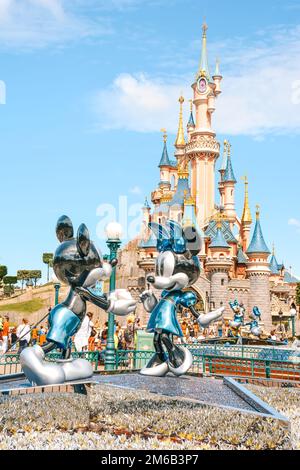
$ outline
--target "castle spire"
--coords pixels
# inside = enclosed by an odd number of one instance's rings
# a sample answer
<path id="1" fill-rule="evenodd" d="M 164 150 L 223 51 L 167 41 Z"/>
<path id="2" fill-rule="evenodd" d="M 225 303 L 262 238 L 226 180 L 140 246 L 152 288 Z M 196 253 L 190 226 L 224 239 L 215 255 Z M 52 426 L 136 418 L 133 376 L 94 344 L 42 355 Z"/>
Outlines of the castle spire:
<path id="1" fill-rule="evenodd" d="M 220 71 L 220 61 L 217 57 L 216 61 L 216 65 L 214 74 L 213 78 L 218 77 L 222 77 L 222 75 Z"/>
<path id="2" fill-rule="evenodd" d="M 159 165 L 159 167 L 168 166 L 172 165 L 171 164 L 168 154 L 167 145 L 167 133 L 166 129 L 161 129 L 161 132 L 163 132 L 163 141 L 164 143 L 162 156 Z"/>
<path id="3" fill-rule="evenodd" d="M 256 215 L 256 223 L 252 239 L 249 248 L 248 246 L 247 254 L 256 254 L 256 253 L 268 255 L 270 254 L 270 251 L 265 242 L 261 227 L 260 220 L 260 208 L 261 207 L 257 206 Z"/>
<path id="4" fill-rule="evenodd" d="M 248 185 L 249 185 L 247 176 L 245 176 L 244 179 L 245 185 L 245 189 L 244 206 L 242 218 L 242 224 L 250 224 L 252 223 L 252 219 L 251 212 L 249 204 L 249 200 Z"/>
<path id="5" fill-rule="evenodd" d="M 230 182 L 237 183 L 233 170 L 231 158 L 231 145 L 228 141 L 227 146 L 227 163 L 225 172 L 224 177 L 224 182 Z"/>
<path id="6" fill-rule="evenodd" d="M 186 142 L 185 141 L 184 131 L 183 124 L 183 104 L 185 100 L 184 100 L 183 96 L 180 96 L 179 101 L 180 105 L 179 122 L 179 126 L 176 141 L 175 143 L 175 147 L 181 147 L 185 146 Z"/>
<path id="7" fill-rule="evenodd" d="M 193 100 L 189 100 L 190 104 L 190 117 L 187 125 L 188 129 L 192 127 L 195 128 L 195 123 L 193 113 Z"/>
<path id="8" fill-rule="evenodd" d="M 270 266 L 271 274 L 274 275 L 279 275 L 280 268 L 276 258 L 275 249 L 275 245 L 273 242 L 272 252 L 272 256 L 270 260 Z"/>
<path id="9" fill-rule="evenodd" d="M 207 48 L 207 36 L 206 34 L 208 27 L 205 21 L 202 27 L 203 34 L 202 35 L 202 49 L 200 62 L 199 69 L 197 75 L 197 80 L 200 76 L 204 76 L 210 81 L 211 79 L 209 69 L 208 61 Z"/>
<path id="10" fill-rule="evenodd" d="M 228 146 L 228 142 L 226 139 L 224 142 L 223 157 L 221 167 L 219 171 L 220 171 L 221 177 L 222 182 L 224 177 L 224 176 L 227 166 L 227 158 Z"/>

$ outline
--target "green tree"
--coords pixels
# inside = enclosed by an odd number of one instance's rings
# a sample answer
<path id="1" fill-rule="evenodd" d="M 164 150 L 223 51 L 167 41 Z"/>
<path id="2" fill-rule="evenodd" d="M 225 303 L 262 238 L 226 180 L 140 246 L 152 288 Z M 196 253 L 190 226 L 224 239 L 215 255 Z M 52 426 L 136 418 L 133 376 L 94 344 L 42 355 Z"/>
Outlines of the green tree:
<path id="1" fill-rule="evenodd" d="M 46 264 L 47 264 L 47 282 L 49 282 L 49 270 L 53 265 L 53 253 L 43 253 L 43 263 Z"/>
<path id="2" fill-rule="evenodd" d="M 4 280 L 3 279 L 7 274 L 7 267 L 3 265 L 0 265 L 0 281 Z"/>
<path id="3" fill-rule="evenodd" d="M 300 304 L 300 283 L 298 283 L 296 287 L 296 304 L 299 308 Z"/>
<path id="4" fill-rule="evenodd" d="M 28 280 L 29 280 L 30 276 L 30 271 L 28 270 L 20 270 L 18 271 L 17 272 L 17 277 L 18 281 L 21 281 L 22 289 L 23 291 L 24 282 Z"/>
<path id="5" fill-rule="evenodd" d="M 34 282 L 36 288 L 36 286 L 37 282 L 40 278 L 41 280 L 42 274 L 40 270 L 31 270 L 33 271 L 29 271 L 29 279 L 32 279 Z"/>
<path id="6" fill-rule="evenodd" d="M 3 278 L 3 282 L 5 286 L 4 289 L 4 293 L 8 295 L 11 295 L 13 292 L 14 294 L 14 287 L 16 283 L 17 285 L 18 280 L 17 276 L 6 276 Z"/>

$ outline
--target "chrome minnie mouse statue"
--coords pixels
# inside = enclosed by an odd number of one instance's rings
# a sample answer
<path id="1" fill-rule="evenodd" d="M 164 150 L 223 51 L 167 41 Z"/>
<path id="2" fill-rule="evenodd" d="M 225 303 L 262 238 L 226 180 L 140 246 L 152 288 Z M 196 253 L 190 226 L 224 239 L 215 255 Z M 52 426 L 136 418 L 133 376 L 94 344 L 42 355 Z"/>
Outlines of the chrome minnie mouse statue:
<path id="1" fill-rule="evenodd" d="M 194 317 L 198 320 L 201 327 L 206 328 L 213 322 L 221 318 L 224 310 L 223 308 L 205 315 L 200 315 L 195 308 L 197 301 L 197 295 L 191 290 L 182 290 L 194 285 L 200 275 L 200 263 L 197 256 L 201 250 L 201 238 L 195 229 L 191 227 L 183 228 L 175 221 L 168 221 L 165 227 L 155 223 L 150 223 L 149 227 L 157 237 L 157 248 L 159 252 L 156 262 L 156 276 L 147 276 L 147 282 L 157 289 L 163 291 L 159 302 L 151 290 L 145 291 L 140 297 L 146 310 L 151 313 L 147 328 L 148 332 L 154 333 L 154 340 L 155 354 L 146 367 L 141 370 L 141 375 L 163 377 L 170 371 L 177 376 L 185 375 L 192 365 L 193 359 L 191 352 L 183 346 L 175 345 L 173 341 L 173 336 L 184 337 L 176 315 L 178 310 L 181 306 L 189 309 Z"/>
<path id="2" fill-rule="evenodd" d="M 80 225 L 75 238 L 71 220 L 67 216 L 63 216 L 57 221 L 56 232 L 60 244 L 54 256 L 53 267 L 55 274 L 60 281 L 70 286 L 69 294 L 65 300 L 51 311 L 49 318 L 49 330 L 47 336 L 47 343 L 42 347 L 36 345 L 23 350 L 20 356 L 20 361 L 24 372 L 30 382 L 39 385 L 53 384 L 88 378 L 93 374 L 92 367 L 88 361 L 82 359 L 70 360 L 70 339 L 77 332 L 86 313 L 86 301 L 89 301 L 106 311 L 117 315 L 124 316 L 134 311 L 136 307 L 136 303 L 127 291 L 117 290 L 107 298 L 104 294 L 100 294 L 93 289 L 98 281 L 108 279 L 112 271 L 112 267 L 118 263 L 113 259 L 110 264 L 104 263 L 100 252 L 90 238 L 88 229 L 84 224 Z M 62 360 L 56 363 L 45 362 L 45 354 L 57 348 L 62 349 Z"/>

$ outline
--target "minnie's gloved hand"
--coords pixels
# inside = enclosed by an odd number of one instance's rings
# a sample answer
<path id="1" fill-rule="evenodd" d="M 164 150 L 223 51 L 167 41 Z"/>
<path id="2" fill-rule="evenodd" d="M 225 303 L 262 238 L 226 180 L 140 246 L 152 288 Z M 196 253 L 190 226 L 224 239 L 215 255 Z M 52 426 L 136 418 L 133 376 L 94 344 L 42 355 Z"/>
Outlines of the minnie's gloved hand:
<path id="1" fill-rule="evenodd" d="M 199 319 L 198 317 L 198 322 L 202 328 L 206 328 L 212 323 L 221 319 L 223 314 L 225 310 L 225 307 L 223 307 L 215 311 L 211 312 L 207 314 L 200 315 Z"/>
<path id="2" fill-rule="evenodd" d="M 108 298 L 110 305 L 107 311 L 119 316 L 125 316 L 135 311 L 137 304 L 128 291 L 123 289 L 118 289 L 110 294 Z"/>

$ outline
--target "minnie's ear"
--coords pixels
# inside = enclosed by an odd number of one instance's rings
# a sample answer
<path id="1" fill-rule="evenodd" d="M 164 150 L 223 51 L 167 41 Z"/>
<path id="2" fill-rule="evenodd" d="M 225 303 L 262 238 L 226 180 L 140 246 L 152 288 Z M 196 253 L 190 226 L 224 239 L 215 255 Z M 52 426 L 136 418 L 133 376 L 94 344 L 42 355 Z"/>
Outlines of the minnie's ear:
<path id="1" fill-rule="evenodd" d="M 183 229 L 184 238 L 186 242 L 186 247 L 190 252 L 193 256 L 197 256 L 201 251 L 202 247 L 202 239 L 200 235 L 196 229 L 194 227 L 190 226 Z"/>
<path id="2" fill-rule="evenodd" d="M 56 226 L 56 234 L 58 239 L 61 243 L 67 240 L 72 239 L 74 235 L 74 231 L 73 226 L 71 219 L 67 216 L 63 215 L 59 219 Z"/>
<path id="3" fill-rule="evenodd" d="M 77 247 L 80 254 L 83 257 L 87 256 L 89 252 L 90 248 L 90 237 L 89 232 L 85 224 L 81 224 L 78 230 L 77 235 Z"/>

